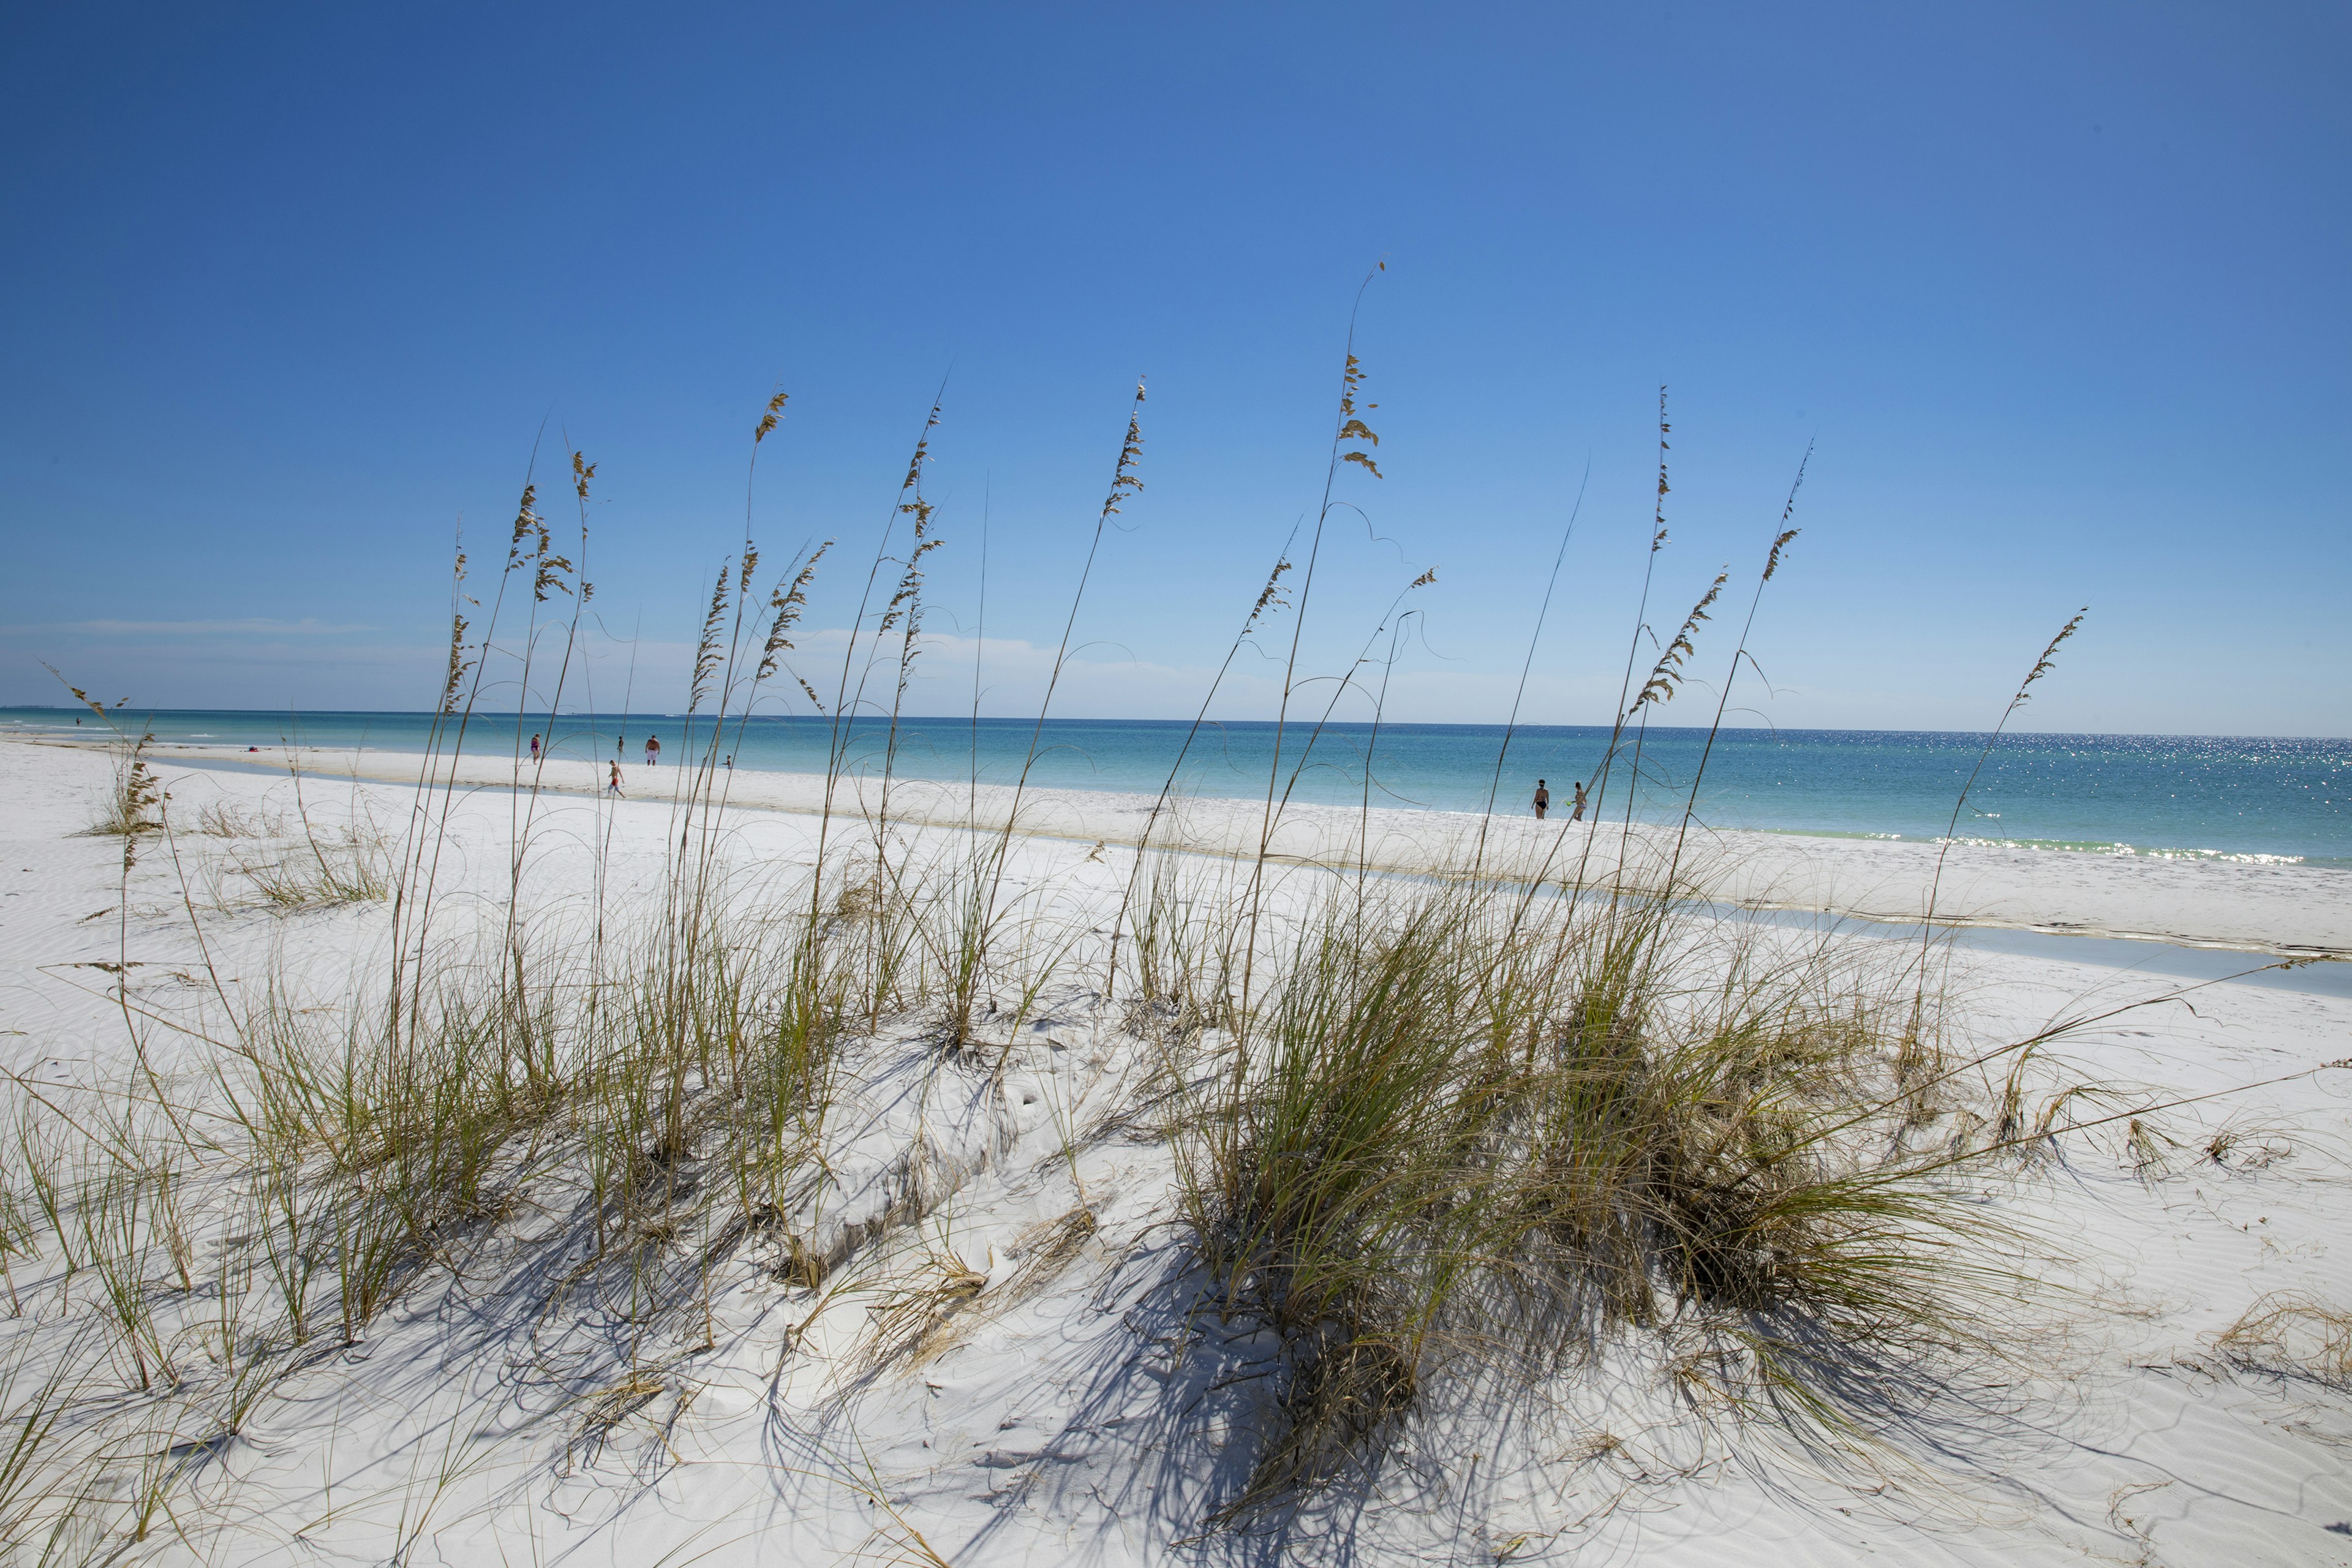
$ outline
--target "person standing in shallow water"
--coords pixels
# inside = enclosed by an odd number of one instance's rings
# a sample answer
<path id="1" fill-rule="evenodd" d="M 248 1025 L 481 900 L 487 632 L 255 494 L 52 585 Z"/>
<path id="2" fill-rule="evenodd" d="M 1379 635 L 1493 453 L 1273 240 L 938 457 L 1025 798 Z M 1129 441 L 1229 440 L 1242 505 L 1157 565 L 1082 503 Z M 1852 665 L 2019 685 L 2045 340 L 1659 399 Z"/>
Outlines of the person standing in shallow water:
<path id="1" fill-rule="evenodd" d="M 541 735 L 535 732 L 531 737 L 530 742 L 530 756 L 534 763 L 539 760 L 541 750 Z"/>
<path id="2" fill-rule="evenodd" d="M 645 743 L 645 762 L 647 766 L 657 765 L 660 748 L 659 742 L 656 736 L 649 734 Z"/>
<path id="3" fill-rule="evenodd" d="M 1546 781 L 1538 778 L 1533 798 L 1533 808 L 1536 818 L 1539 821 L 1546 819 L 1550 800 Z"/>
<path id="4" fill-rule="evenodd" d="M 1571 822 L 1580 821 L 1585 812 L 1587 805 L 1587 791 L 1583 783 L 1577 781 L 1574 784 L 1574 795 Z"/>

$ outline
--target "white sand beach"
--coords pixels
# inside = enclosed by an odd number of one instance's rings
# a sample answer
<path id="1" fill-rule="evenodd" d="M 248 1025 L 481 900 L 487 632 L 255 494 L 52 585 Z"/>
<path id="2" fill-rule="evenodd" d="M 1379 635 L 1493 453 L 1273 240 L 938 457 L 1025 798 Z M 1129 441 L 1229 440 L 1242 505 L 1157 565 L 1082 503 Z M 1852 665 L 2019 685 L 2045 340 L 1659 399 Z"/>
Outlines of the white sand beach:
<path id="1" fill-rule="evenodd" d="M 2352 5 L 579 6 L 22 6 L 0 51 L 9 243 L 0 249 L 0 1568 L 2352 1568 Z"/>
<path id="2" fill-rule="evenodd" d="M 270 1293 L 250 1177 L 190 1154 L 183 1180 L 227 1215 L 195 1231 L 184 1277 L 159 1241 L 126 1287 L 149 1300 L 169 1375 L 89 1343 L 108 1284 L 41 1220 L 22 1155 L 28 1137 L 64 1161 L 96 1104 L 175 1105 L 205 1147 L 240 1071 L 224 1019 L 273 986 L 325 1017 L 374 971 L 390 927 L 385 901 L 281 910 L 257 895 L 251 868 L 356 824 L 396 840 L 416 813 L 415 760 L 394 755 L 273 757 L 171 749 L 157 755 L 176 833 L 143 835 L 126 874 L 122 840 L 86 834 L 115 776 L 99 750 L 0 742 L 0 1063 L 20 1086 L 8 1191 L 18 1219 L 0 1352 L 11 1423 L 52 1367 L 90 1365 L 47 1439 L 94 1497 L 59 1539 L 113 1530 L 145 1498 L 134 1562 L 541 1563 L 1511 1563 L 2039 1564 L 2352 1563 L 2352 1392 L 2307 1316 L 2223 1338 L 2269 1306 L 2352 1310 L 2352 1000 L 2226 983 L 2158 1005 L 2165 982 L 2043 958 L 1963 954 L 1948 993 L 1959 1039 L 2024 1039 L 2060 1017 L 2113 1013 L 2035 1053 L 2030 1081 L 2072 1121 L 2137 1112 L 1969 1174 L 1971 1202 L 2026 1239 L 1981 1293 L 2002 1333 L 1979 1360 L 1911 1384 L 1864 1452 L 1815 1448 L 1707 1405 L 1706 1373 L 1665 1339 L 1613 1344 L 1537 1388 L 1465 1382 L 1415 1415 L 1373 1472 L 1272 1523 L 1224 1531 L 1207 1520 L 1268 1409 L 1268 1335 L 1200 1308 L 1150 1055 L 1076 959 L 1024 1008 L 986 1071 L 942 1057 L 910 1023 L 854 1044 L 825 1149 L 824 1201 L 793 1242 L 830 1260 L 829 1287 L 809 1289 L 766 1231 L 645 1245 L 704 1268 L 685 1309 L 625 1335 L 621 1302 L 568 1294 L 559 1275 L 591 1268 L 551 1188 L 447 1236 L 362 1331 L 274 1350 L 223 1323 Z M 1952 920 L 2293 954 L 2352 953 L 2352 871 L 2170 862 L 1954 847 L 1938 906 Z M 678 817 L 661 792 L 677 774 L 631 766 L 620 802 L 584 764 L 551 763 L 530 795 L 504 762 L 468 759 L 451 799 L 440 888 L 453 945 L 496 935 L 528 806 L 521 902 L 566 940 L 655 896 Z M 1697 847 L 1725 902 L 1916 921 L 1935 869 L 1931 847 L 1726 833 Z M 1118 903 L 1148 800 L 1048 791 L 1025 800 L 1007 872 L 1034 928 L 1097 934 Z M 823 781 L 746 773 L 727 781 L 726 862 L 749 887 L 813 858 Z M 887 805 L 911 856 L 953 854 L 1009 808 L 1005 792 L 900 782 Z M 1368 866 L 1405 872 L 1458 864 L 1475 820 L 1375 811 Z M 1492 854 L 1555 869 L 1618 852 L 1607 833 L 1515 821 L 1494 825 Z M 1292 866 L 1354 864 L 1355 814 L 1311 806 L 1287 813 L 1275 846 Z M 1254 847 L 1261 807 L 1197 800 L 1181 806 L 1184 842 L 1209 851 Z M 875 1348 L 917 1299 L 928 1313 L 894 1357 Z M 866 833 L 873 785 L 834 831 Z M 197 832 L 206 808 L 252 837 Z"/>
<path id="3" fill-rule="evenodd" d="M 1725 903 L 1903 922 L 1919 921 L 1934 887 L 1938 923 L 2140 939 L 2263 953 L 2352 955 L 2352 869 L 2203 859 L 2171 859 L 1964 844 L 1950 846 L 1694 827 L 1685 857 Z M 1285 859 L 1354 868 L 1363 823 L 1371 868 L 1412 873 L 1459 864 L 1483 837 L 1498 862 L 1542 864 L 1554 878 L 1603 879 L 1621 854 L 1618 827 L 1511 816 L 1486 822 L 1463 814 L 1297 804 L 1285 808 L 1270 847 Z M 1000 827 L 1013 805 L 1010 788 L 898 778 L 885 803 L 873 779 L 844 780 L 834 805 L 853 814 L 887 808 L 891 820 L 919 826 Z M 1087 844 L 1132 845 L 1154 814 L 1152 798 L 1106 792 L 1033 788 L 1021 802 L 1021 833 Z M 419 760 L 404 753 L 161 744 L 155 754 L 184 764 L 302 770 L 319 780 L 413 784 Z M 1155 838 L 1180 842 L 1206 852 L 1255 853 L 1266 815 L 1262 801 L 1190 798 L 1163 811 Z M 471 755 L 458 764 L 466 784 L 601 795 L 605 765 L 552 757 L 542 766 Z M 811 816 L 825 809 L 822 775 L 745 771 L 728 773 L 720 784 L 730 809 Z M 685 777 L 675 764 L 651 768 L 626 764 L 625 790 L 635 800 L 666 800 Z M 1671 848 L 1671 832 L 1636 826 L 1633 836 L 1642 851 Z"/>

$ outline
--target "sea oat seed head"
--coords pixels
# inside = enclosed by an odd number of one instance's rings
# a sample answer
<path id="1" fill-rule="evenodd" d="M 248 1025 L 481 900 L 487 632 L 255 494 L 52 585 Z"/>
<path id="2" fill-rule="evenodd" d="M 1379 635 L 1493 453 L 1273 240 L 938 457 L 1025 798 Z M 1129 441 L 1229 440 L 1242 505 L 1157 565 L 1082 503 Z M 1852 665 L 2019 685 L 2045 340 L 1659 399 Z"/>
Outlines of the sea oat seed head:
<path id="1" fill-rule="evenodd" d="M 541 520 L 535 510 L 536 490 L 534 484 L 527 484 L 523 491 L 510 542 L 509 568 L 519 561 L 523 541 L 540 529 Z"/>
<path id="2" fill-rule="evenodd" d="M 2084 606 L 2065 625 L 2053 638 L 2022 682 L 2013 704 L 2021 704 L 2030 700 L 2027 689 L 2054 667 L 2054 656 L 2061 645 L 2074 634 L 2087 614 L 2087 606 Z"/>
<path id="3" fill-rule="evenodd" d="M 1685 675 L 1684 661 L 1695 652 L 1694 637 L 1698 625 L 1711 618 L 1709 611 L 1727 580 L 1728 566 L 1717 574 L 1707 591 L 1694 607 L 1665 650 L 1635 700 L 1633 710 L 1673 700 Z"/>
<path id="4" fill-rule="evenodd" d="M 788 395 L 781 390 L 773 395 L 766 405 L 763 416 L 755 428 L 754 438 L 755 446 L 778 426 Z"/>
<path id="5" fill-rule="evenodd" d="M 732 574 L 733 562 L 723 563 L 718 573 L 710 603 L 698 642 L 689 697 L 689 711 L 698 710 L 708 692 L 708 682 L 721 662 L 721 643 L 719 629 L 723 619 L 729 579 Z"/>
<path id="6" fill-rule="evenodd" d="M 1285 607 L 1287 602 L 1280 597 L 1279 579 L 1293 567 L 1291 561 L 1286 556 L 1278 561 L 1273 569 L 1244 626 L 1244 635 L 1267 610 Z"/>

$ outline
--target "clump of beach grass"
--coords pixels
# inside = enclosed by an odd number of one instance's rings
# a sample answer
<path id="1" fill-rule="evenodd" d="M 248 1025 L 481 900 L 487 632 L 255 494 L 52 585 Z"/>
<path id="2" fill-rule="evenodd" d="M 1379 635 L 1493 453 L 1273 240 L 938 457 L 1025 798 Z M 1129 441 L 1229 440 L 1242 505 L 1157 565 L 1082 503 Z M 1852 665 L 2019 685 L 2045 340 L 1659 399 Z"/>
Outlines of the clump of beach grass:
<path id="1" fill-rule="evenodd" d="M 113 784 L 103 798 L 100 813 L 89 829 L 95 834 L 127 837 L 160 830 L 158 814 L 165 795 L 160 779 L 146 760 L 146 748 L 152 742 L 152 735 L 142 734 L 117 762 Z"/>
<path id="2" fill-rule="evenodd" d="M 159 815 L 166 797 L 161 779 L 148 761 L 147 751 L 153 742 L 152 733 L 142 730 L 135 736 L 122 726 L 120 710 L 129 704 L 127 697 L 110 706 L 90 697 L 85 689 L 73 686 L 55 666 L 44 664 L 51 675 L 72 694 L 78 704 L 91 710 L 109 736 L 113 766 L 111 784 L 87 831 L 95 835 L 119 837 L 128 839 L 161 829 Z M 126 866 L 135 856 L 135 847 L 125 842 Z"/>
<path id="3" fill-rule="evenodd" d="M 161 814 L 166 797 L 161 780 L 145 755 L 153 737 L 143 732 L 134 739 L 125 735 L 116 748 L 112 779 L 87 831 L 94 835 L 129 839 L 162 830 Z M 133 848 L 126 843 L 126 857 L 134 854 Z"/>
<path id="4" fill-rule="evenodd" d="M 224 797 L 209 801 L 197 809 L 193 829 L 201 836 L 224 839 L 283 837 L 288 834 L 283 817 L 268 808 L 247 808 Z"/>
<path id="5" fill-rule="evenodd" d="M 919 1365 L 936 1355 L 955 1331 L 957 1319 L 987 1288 L 989 1279 L 943 1241 L 926 1248 L 915 1279 L 890 1291 L 867 1310 L 870 1323 L 864 1355 L 872 1369 Z"/>
<path id="6" fill-rule="evenodd" d="M 232 868 L 266 906 L 283 913 L 384 900 L 391 892 L 392 857 L 382 837 L 362 824 L 336 832 L 306 825 L 300 843 L 275 854 L 237 859 Z"/>
<path id="7" fill-rule="evenodd" d="M 1185 1210 L 1218 1311 L 1272 1328 L 1283 1346 L 1277 1420 L 1221 1517 L 1234 1521 L 1370 1464 L 1440 1373 L 1507 1360 L 1539 1377 L 1634 1334 L 1675 1341 L 1685 1394 L 1735 1419 L 1768 1419 L 1807 1443 L 1854 1453 L 1899 1405 L 1904 1378 L 1982 1353 L 1993 1340 L 1975 1305 L 2014 1279 L 1998 1260 L 2013 1241 L 1955 1195 L 1970 1161 L 2019 1144 L 2012 1126 L 1988 1150 L 1921 1149 L 1917 1136 L 1959 1092 L 1940 1047 L 1927 942 L 1907 970 L 1858 963 L 1826 941 L 1790 946 L 1701 918 L 1707 889 L 1690 866 L 1704 754 L 1670 846 L 1649 866 L 1633 860 L 1633 803 L 1650 711 L 1676 697 L 1728 574 L 1709 583 L 1637 690 L 1629 651 L 1623 705 L 1594 784 L 1599 818 L 1621 749 L 1629 776 L 1617 864 L 1559 866 L 1556 847 L 1507 871 L 1492 864 L 1483 829 L 1471 857 L 1426 882 L 1334 881 L 1284 910 L 1290 935 L 1268 942 L 1273 828 L 1289 797 L 1277 752 L 1260 839 L 1237 897 L 1210 917 L 1216 961 L 1170 960 L 1189 929 L 1138 858 L 1123 911 L 1142 1018 L 1214 1019 L 1216 1068 L 1171 1073 L 1193 1086 L 1180 1124 Z M 1790 544 L 1802 463 L 1763 560 L 1709 731 L 1720 729 L 1761 600 Z M 1661 389 L 1658 494 L 1633 647 L 1645 634 L 1649 581 L 1666 542 L 1667 425 Z M 1350 341 L 1331 472 L 1370 431 L 1353 416 L 1362 369 Z M 1302 622 L 1322 542 L 1319 523 L 1298 588 Z M 2047 1036 L 1973 1058 L 2022 1063 Z M 1292 783 L 1332 713 L 1324 712 L 1293 762 Z M 2045 1110 L 2038 1135 L 2060 1132 L 2063 1103 Z M 1296 623 L 1284 700 L 1299 681 Z"/>
<path id="8" fill-rule="evenodd" d="M 1332 892 L 1304 918 L 1296 941 L 1267 956 L 1265 997 L 1250 1021 L 1252 1052 L 1190 1109 L 1184 1201 L 1220 1310 L 1274 1328 L 1286 1348 L 1281 1429 L 1265 1443 L 1235 1515 L 1331 1480 L 1370 1457 L 1439 1371 L 1500 1354 L 1533 1370 L 1570 1366 L 1628 1332 L 1699 1335 L 1716 1403 L 1730 1413 L 1772 1415 L 1833 1442 L 1855 1443 L 1877 1416 L 1865 1368 L 1974 1349 L 1981 1331 L 1971 1306 L 1991 1279 L 1965 1259 L 1987 1236 L 1972 1206 L 1949 1203 L 1949 1171 L 1936 1155 L 1903 1153 L 1897 1058 L 1907 1013 L 1904 974 L 1868 968 L 1818 942 L 1793 953 L 1680 912 L 1654 894 L 1577 909 L 1565 898 L 1523 911 L 1508 886 L 1461 878 L 1442 884 Z"/>
<path id="9" fill-rule="evenodd" d="M 2307 1292 L 2286 1291 L 2264 1295 L 2215 1339 L 2216 1347 L 2233 1363 L 2252 1369 L 2291 1373 L 2339 1388 L 2352 1388 L 2352 1312 Z"/>

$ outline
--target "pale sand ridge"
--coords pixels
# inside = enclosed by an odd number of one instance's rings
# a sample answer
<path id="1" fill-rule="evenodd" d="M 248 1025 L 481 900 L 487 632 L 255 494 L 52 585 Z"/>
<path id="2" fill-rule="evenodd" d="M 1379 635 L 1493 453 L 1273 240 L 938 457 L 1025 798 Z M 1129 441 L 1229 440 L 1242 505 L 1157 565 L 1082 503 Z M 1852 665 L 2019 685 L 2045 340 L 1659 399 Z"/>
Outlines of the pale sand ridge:
<path id="1" fill-rule="evenodd" d="M 2274 954 L 2352 956 L 2352 869 L 2132 857 L 1958 844 L 1946 856 L 1936 912 L 1940 922 L 2150 940 Z M 1898 922 L 1921 919 L 1939 855 L 1936 845 L 1695 828 L 1686 855 L 1716 898 L 1744 907 L 1815 911 Z M 1294 804 L 1283 810 L 1271 848 L 1286 858 L 1355 866 L 1360 825 L 1369 824 L 1370 869 L 1419 873 L 1460 866 L 1475 848 L 1481 820 L 1466 814 Z M 1151 816 L 1153 800 L 1136 794 L 1031 787 L 1020 800 L 1021 831 L 1027 835 L 1131 846 Z M 1619 828 L 1497 816 L 1487 827 L 1487 851 L 1501 865 L 1546 864 L 1555 876 L 1604 879 L 1620 853 Z M 419 759 L 408 753 L 327 750 L 248 753 L 236 747 L 154 746 L 159 764 L 284 766 L 291 759 L 314 776 L 413 785 Z M 1010 787 L 898 779 L 890 784 L 889 816 L 910 826 L 999 827 L 1013 801 Z M 1155 840 L 1204 852 L 1255 854 L 1265 816 L 1262 802 L 1193 797 L 1181 802 L 1154 826 Z M 492 788 L 535 782 L 542 791 L 601 794 L 606 764 L 553 758 L 540 768 L 476 754 L 457 764 L 465 784 Z M 731 808 L 808 814 L 824 809 L 824 781 L 820 775 L 740 770 L 721 781 Z M 631 799 L 666 799 L 686 771 L 629 763 L 623 769 Z M 878 780 L 845 780 L 835 808 L 853 815 L 882 805 Z M 1671 846 L 1671 830 L 1636 826 L 1636 849 L 1655 854 Z M 19 745 L 74 744 L 8 738 Z"/>

